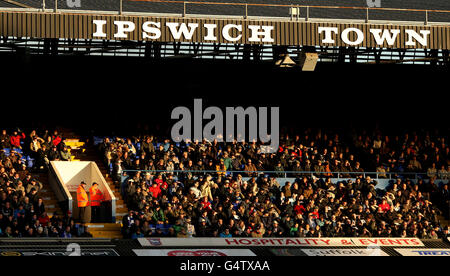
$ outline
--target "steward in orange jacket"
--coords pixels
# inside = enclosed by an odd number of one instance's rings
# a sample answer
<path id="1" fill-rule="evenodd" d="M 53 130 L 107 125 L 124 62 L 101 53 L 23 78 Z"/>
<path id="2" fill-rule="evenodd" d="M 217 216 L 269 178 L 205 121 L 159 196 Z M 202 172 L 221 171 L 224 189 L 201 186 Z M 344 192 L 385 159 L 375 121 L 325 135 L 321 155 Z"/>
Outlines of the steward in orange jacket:
<path id="1" fill-rule="evenodd" d="M 81 183 L 77 189 L 77 197 L 78 207 L 85 207 L 89 206 L 89 200 L 88 195 L 86 191 L 86 184 L 83 182 L 81 182 Z"/>
<path id="2" fill-rule="evenodd" d="M 100 222 L 100 208 L 101 204 L 104 200 L 104 196 L 100 189 L 98 187 L 98 183 L 94 182 L 89 190 L 90 197 L 91 201 L 91 221 L 94 222 Z"/>
<path id="3" fill-rule="evenodd" d="M 105 201 L 104 200 L 104 196 L 100 189 L 98 189 L 98 183 L 96 183 L 94 182 L 92 186 L 89 190 L 91 205 L 92 207 L 97 206 L 101 206 L 101 202 Z"/>
<path id="4" fill-rule="evenodd" d="M 85 215 L 86 207 L 89 206 L 89 200 L 88 195 L 86 191 L 86 183 L 83 181 L 82 181 L 77 189 L 77 202 L 79 210 L 79 219 L 83 224 L 85 221 Z"/>

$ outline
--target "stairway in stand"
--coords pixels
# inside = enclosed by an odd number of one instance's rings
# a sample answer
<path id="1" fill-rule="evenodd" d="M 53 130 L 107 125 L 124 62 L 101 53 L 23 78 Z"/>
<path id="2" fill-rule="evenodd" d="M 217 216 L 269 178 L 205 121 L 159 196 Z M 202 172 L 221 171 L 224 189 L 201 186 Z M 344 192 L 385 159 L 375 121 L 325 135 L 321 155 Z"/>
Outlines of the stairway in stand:
<path id="1" fill-rule="evenodd" d="M 109 186 L 115 197 L 117 198 L 116 203 L 116 223 L 92 223 L 88 224 L 90 233 L 95 237 L 102 238 L 123 238 L 120 231 L 123 217 L 128 213 L 128 209 L 120 193 L 120 183 L 114 183 L 114 182 L 102 160 L 100 154 L 94 145 L 86 141 L 83 141 L 76 133 L 69 129 L 59 128 L 59 131 L 71 149 L 72 159 L 74 162 L 79 161 L 90 161 L 95 162 Z"/>
<path id="2" fill-rule="evenodd" d="M 56 213 L 60 215 L 63 215 L 62 211 L 57 202 L 56 196 L 53 191 L 49 184 L 48 179 L 48 173 L 37 173 L 39 174 L 34 174 L 38 180 L 40 182 L 43 184 L 43 188 L 39 191 L 38 195 L 43 199 L 44 204 L 47 214 L 50 218 Z"/>
<path id="3" fill-rule="evenodd" d="M 109 174 L 108 170 L 101 159 L 97 150 L 94 146 L 90 145 L 86 147 L 85 155 L 80 157 L 82 161 L 94 161 L 97 165 L 102 174 L 109 185 L 114 194 L 117 199 L 116 204 L 116 223 L 121 223 L 124 216 L 128 213 L 128 209 L 120 193 L 120 183 L 115 183 L 111 176 Z"/>

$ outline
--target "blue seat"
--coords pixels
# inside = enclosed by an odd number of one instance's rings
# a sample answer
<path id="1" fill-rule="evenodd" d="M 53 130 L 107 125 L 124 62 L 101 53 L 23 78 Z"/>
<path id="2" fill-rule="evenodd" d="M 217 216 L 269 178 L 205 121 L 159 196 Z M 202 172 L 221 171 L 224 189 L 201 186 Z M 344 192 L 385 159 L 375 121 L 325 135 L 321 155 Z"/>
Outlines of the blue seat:
<path id="1" fill-rule="evenodd" d="M 102 143 L 103 142 L 103 138 L 102 137 L 94 136 L 93 138 L 94 142 L 94 145 L 97 145 Z"/>
<path id="2" fill-rule="evenodd" d="M 10 148 L 5 148 L 3 149 L 5 154 L 5 155 L 9 156 L 10 152 Z"/>
<path id="3" fill-rule="evenodd" d="M 32 168 L 34 165 L 34 160 L 35 159 L 31 158 L 27 160 L 27 166 L 28 168 Z"/>

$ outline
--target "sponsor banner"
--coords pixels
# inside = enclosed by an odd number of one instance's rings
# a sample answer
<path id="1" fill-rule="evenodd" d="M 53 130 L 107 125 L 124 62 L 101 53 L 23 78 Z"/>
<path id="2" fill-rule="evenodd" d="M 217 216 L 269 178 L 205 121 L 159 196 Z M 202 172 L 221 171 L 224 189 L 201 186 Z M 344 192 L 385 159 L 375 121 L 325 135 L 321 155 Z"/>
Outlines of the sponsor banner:
<path id="1" fill-rule="evenodd" d="M 390 256 L 381 249 L 382 248 L 377 247 L 372 248 L 352 249 L 334 249 L 330 248 L 330 249 L 325 248 L 321 249 L 295 249 L 291 248 L 275 249 L 271 249 L 270 251 L 277 256 Z"/>
<path id="2" fill-rule="evenodd" d="M 403 256 L 450 256 L 450 250 L 449 248 L 443 249 L 431 249 L 427 248 L 423 249 L 422 248 L 418 249 L 394 249 Z"/>
<path id="3" fill-rule="evenodd" d="M 327 247 L 366 246 L 390 246 L 401 247 L 424 246 L 420 240 L 415 238 L 189 238 L 185 239 L 169 238 L 139 238 L 140 246 L 149 247 L 156 247 L 160 246 L 167 247 L 187 247 L 210 246 L 239 246 L 250 247 L 248 246 L 262 247 L 266 246 L 273 247 Z"/>
<path id="4" fill-rule="evenodd" d="M 388 256 L 388 254 L 387 254 L 378 247 L 379 248 L 365 249 L 301 249 L 306 255 L 311 256 Z"/>
<path id="5" fill-rule="evenodd" d="M 245 249 L 133 249 L 133 252 L 138 256 L 256 256 L 251 250 Z"/>
<path id="6" fill-rule="evenodd" d="M 76 254 L 73 252 L 60 249 L 51 250 L 53 249 L 44 250 L 22 249 L 15 250 L 14 248 L 10 250 L 0 250 L 0 256 L 120 256 L 115 250 L 111 249 L 94 250 L 90 249 L 82 249 Z"/>

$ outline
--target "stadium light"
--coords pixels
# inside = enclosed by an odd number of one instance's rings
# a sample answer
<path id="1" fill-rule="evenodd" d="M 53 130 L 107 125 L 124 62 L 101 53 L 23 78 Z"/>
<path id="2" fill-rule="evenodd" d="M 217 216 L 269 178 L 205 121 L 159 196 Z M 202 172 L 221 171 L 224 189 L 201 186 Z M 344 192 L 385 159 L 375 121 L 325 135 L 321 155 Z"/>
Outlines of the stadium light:
<path id="1" fill-rule="evenodd" d="M 286 68 L 290 68 L 298 66 L 303 70 L 301 71 L 314 71 L 318 60 L 318 53 L 308 52 L 304 51 L 300 51 L 299 53 L 298 51 L 298 64 L 288 55 L 290 54 L 284 54 L 280 55 L 280 57 L 275 63 L 276 66 Z"/>
<path id="2" fill-rule="evenodd" d="M 318 60 L 318 53 L 306 52 L 303 51 L 299 53 L 299 64 L 302 69 L 302 71 L 314 71 Z"/>
<path id="3" fill-rule="evenodd" d="M 295 61 L 293 61 L 289 54 L 282 54 L 281 56 L 280 54 L 280 59 L 276 61 L 275 65 L 281 67 L 293 67 L 297 65 Z"/>

